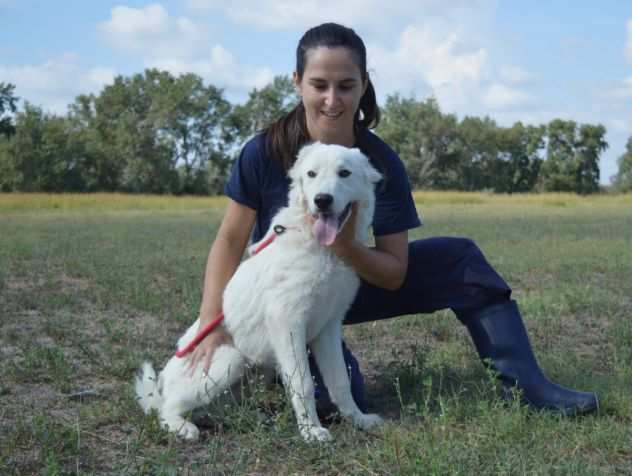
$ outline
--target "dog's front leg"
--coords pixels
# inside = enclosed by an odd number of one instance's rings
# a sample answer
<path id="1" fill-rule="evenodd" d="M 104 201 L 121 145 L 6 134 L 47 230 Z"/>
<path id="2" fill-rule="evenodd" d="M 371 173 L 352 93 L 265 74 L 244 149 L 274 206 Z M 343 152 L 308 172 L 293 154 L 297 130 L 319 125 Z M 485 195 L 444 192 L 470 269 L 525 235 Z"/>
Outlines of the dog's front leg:
<path id="1" fill-rule="evenodd" d="M 317 416 L 314 395 L 314 386 L 309 367 L 306 347 L 305 330 L 294 330 L 289 332 L 284 332 L 274 340 L 274 351 L 278 366 L 295 412 L 299 430 L 303 438 L 307 441 L 326 441 L 332 438 L 327 429 L 323 428 Z"/>
<path id="2" fill-rule="evenodd" d="M 368 429 L 383 422 L 382 418 L 375 414 L 364 414 L 357 406 L 352 396 L 349 378 L 345 364 L 342 349 L 342 336 L 340 321 L 332 320 L 325 326 L 321 332 L 310 344 L 311 350 L 333 402 L 343 416 L 351 419 L 354 424 L 364 429 Z"/>

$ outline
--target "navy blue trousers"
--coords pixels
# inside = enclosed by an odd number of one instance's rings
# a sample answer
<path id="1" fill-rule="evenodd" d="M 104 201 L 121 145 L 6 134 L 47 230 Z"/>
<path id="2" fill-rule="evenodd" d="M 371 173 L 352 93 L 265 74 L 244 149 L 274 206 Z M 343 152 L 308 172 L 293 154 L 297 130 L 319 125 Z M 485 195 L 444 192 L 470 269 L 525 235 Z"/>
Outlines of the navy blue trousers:
<path id="1" fill-rule="evenodd" d="M 392 291 L 377 287 L 363 282 L 353 303 L 344 320 L 344 324 L 353 324 L 384 319 L 408 314 L 429 313 L 444 309 L 452 309 L 460 319 L 470 313 L 510 298 L 511 289 L 487 261 L 479 248 L 472 240 L 466 238 L 436 237 L 410 242 L 407 273 L 404 284 L 398 290 Z M 364 381 L 355 358 L 343 342 L 343 351 L 350 377 L 353 397 L 361 410 L 365 411 Z M 330 403 L 329 396 L 315 363 L 310 359 L 311 370 L 316 383 L 316 397 L 320 405 L 326 408 Z"/>
<path id="2" fill-rule="evenodd" d="M 409 242 L 409 255 L 407 273 L 404 283 L 400 289 L 392 291 L 377 287 L 363 282 L 352 306 L 345 317 L 344 324 L 353 324 L 384 319 L 407 314 L 430 313 L 443 309 L 451 309 L 458 315 L 474 311 L 509 298 L 512 290 L 487 261 L 479 248 L 472 240 L 466 238 L 436 237 Z"/>

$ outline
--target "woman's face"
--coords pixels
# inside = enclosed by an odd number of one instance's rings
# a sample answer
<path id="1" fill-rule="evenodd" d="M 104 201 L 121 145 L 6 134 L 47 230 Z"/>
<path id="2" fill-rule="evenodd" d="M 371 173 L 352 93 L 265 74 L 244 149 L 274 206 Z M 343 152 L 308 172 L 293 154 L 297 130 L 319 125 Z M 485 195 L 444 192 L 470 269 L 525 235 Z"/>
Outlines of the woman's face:
<path id="1" fill-rule="evenodd" d="M 303 77 L 299 78 L 295 71 L 293 79 L 304 104 L 308 131 L 312 140 L 319 141 L 330 144 L 353 146 L 355 141 L 354 132 L 354 117 L 367 84 L 362 78 L 361 72 L 354 59 L 353 54 L 349 49 L 342 47 L 329 48 L 325 47 L 319 47 L 306 51 L 306 63 Z"/>

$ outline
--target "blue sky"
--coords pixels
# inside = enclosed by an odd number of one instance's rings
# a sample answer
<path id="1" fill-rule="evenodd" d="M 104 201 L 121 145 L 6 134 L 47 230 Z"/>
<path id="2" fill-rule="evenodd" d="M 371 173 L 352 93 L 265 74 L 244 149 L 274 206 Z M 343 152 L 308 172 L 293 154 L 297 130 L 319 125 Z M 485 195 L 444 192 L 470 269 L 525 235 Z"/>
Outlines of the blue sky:
<path id="1" fill-rule="evenodd" d="M 98 93 L 116 74 L 129 75 L 151 66 L 169 70 L 176 74 L 193 71 L 214 85 L 224 88 L 228 100 L 242 102 L 251 88 L 264 86 L 275 75 L 292 73 L 295 45 L 306 28 L 325 21 L 336 21 L 352 27 L 366 40 L 370 69 L 380 100 L 395 92 L 421 99 L 434 94 L 444 112 L 453 112 L 461 118 L 467 115 L 488 115 L 504 126 L 517 121 L 539 125 L 557 117 L 585 123 L 600 123 L 607 127 L 610 147 L 602 156 L 601 181 L 606 184 L 616 171 L 616 159 L 623 153 L 626 140 L 632 135 L 632 2 L 626 0 L 576 1 L 428 0 L 238 0 L 124 1 L 53 1 L 0 0 L 0 81 L 15 83 L 17 95 L 52 112 L 65 113 L 67 105 L 80 93 Z"/>

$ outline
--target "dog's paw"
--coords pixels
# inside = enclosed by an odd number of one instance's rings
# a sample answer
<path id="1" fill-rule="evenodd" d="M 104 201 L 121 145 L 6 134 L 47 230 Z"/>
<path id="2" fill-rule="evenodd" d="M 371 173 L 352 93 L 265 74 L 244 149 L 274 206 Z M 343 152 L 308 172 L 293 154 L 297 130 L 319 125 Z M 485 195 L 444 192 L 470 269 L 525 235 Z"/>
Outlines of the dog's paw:
<path id="1" fill-rule="evenodd" d="M 379 415 L 375 414 L 366 414 L 362 413 L 357 416 L 353 418 L 354 424 L 363 429 L 367 430 L 383 423 L 384 421 Z"/>
<path id="2" fill-rule="evenodd" d="M 185 421 L 180 427 L 177 432 L 178 437 L 188 441 L 195 441 L 199 439 L 199 430 L 196 425 Z"/>
<path id="3" fill-rule="evenodd" d="M 324 442 L 332 440 L 332 436 L 330 432 L 326 428 L 314 426 L 310 426 L 308 427 L 303 427 L 300 431 L 301 435 L 306 442 Z"/>

